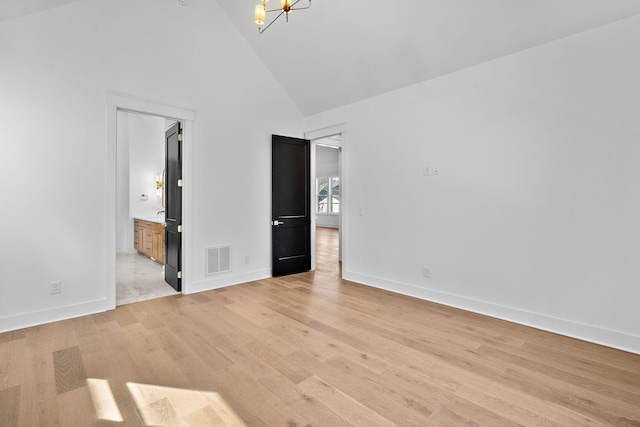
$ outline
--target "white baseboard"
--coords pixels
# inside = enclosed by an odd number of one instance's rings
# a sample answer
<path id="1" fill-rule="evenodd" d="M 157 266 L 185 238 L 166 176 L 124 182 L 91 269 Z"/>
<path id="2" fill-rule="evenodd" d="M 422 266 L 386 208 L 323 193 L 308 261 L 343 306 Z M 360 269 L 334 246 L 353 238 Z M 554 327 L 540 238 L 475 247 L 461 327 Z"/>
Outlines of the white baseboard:
<path id="1" fill-rule="evenodd" d="M 15 316 L 5 317 L 0 317 L 0 333 L 55 322 L 106 311 L 106 300 L 104 299 L 79 304 L 20 314 Z"/>
<path id="2" fill-rule="evenodd" d="M 640 355 L 640 336 L 618 331 L 606 329 L 569 320 L 500 305 L 489 302 L 406 284 L 395 282 L 380 278 L 352 272 L 344 272 L 343 277 L 347 280 L 405 295 L 449 306 L 484 315 L 558 334 L 618 349 Z"/>
<path id="3" fill-rule="evenodd" d="M 78 304 L 37 311 L 6 317 L 0 317 L 0 333 L 16 330 L 69 319 L 102 312 L 107 311 L 107 301 L 105 299 Z M 187 294 L 205 291 L 267 278 L 271 277 L 271 269 L 228 276 L 216 277 L 189 284 L 185 291 Z"/>
<path id="4" fill-rule="evenodd" d="M 640 354 L 640 336 L 536 313 L 430 289 L 351 272 L 344 272 L 344 279 L 366 285 L 492 317 L 590 342 L 637 354 Z M 107 300 L 97 300 L 84 303 L 5 317 L 0 317 L 0 333 L 93 314 L 106 311 Z M 271 277 L 271 270 L 261 270 L 232 276 L 216 277 L 192 283 L 185 293 L 201 292 L 263 279 Z"/>
<path id="5" fill-rule="evenodd" d="M 184 291 L 187 294 L 206 291 L 249 282 L 272 277 L 270 268 L 269 270 L 261 270 L 245 273 L 228 276 L 215 277 L 215 276 L 196 282 L 190 283 Z"/>

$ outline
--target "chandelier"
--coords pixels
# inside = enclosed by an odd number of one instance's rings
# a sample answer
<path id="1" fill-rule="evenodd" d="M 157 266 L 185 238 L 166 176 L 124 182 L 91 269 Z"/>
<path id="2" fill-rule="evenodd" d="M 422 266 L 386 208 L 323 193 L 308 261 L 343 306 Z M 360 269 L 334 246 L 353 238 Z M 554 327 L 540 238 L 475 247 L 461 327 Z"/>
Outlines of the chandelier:
<path id="1" fill-rule="evenodd" d="M 311 0 L 306 7 L 295 7 L 301 0 L 280 0 L 280 7 L 273 9 L 267 9 L 266 4 L 268 0 L 262 0 L 262 4 L 256 5 L 255 8 L 255 22 L 258 26 L 258 29 L 260 34 L 272 25 L 278 18 L 284 14 L 287 22 L 291 11 L 296 10 L 301 10 L 310 8 L 311 4 Z M 266 27 L 262 28 L 265 22 L 266 14 L 270 12 L 280 12 Z"/>

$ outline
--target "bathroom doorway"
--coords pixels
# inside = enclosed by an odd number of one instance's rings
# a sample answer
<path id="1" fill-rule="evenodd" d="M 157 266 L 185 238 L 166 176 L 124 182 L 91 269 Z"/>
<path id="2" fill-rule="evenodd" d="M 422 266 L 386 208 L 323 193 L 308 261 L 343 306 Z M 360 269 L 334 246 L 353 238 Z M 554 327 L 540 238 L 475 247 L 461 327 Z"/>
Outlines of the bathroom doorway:
<path id="1" fill-rule="evenodd" d="M 182 181 L 186 182 L 182 187 L 182 224 L 180 257 L 181 261 L 181 293 L 186 294 L 191 286 L 190 269 L 190 261 L 192 257 L 191 245 L 193 233 L 191 225 L 192 188 L 191 181 L 193 162 L 193 133 L 195 112 L 184 108 L 159 103 L 108 91 L 105 95 L 106 112 L 107 144 L 106 150 L 107 158 L 107 196 L 106 200 L 107 242 L 105 254 L 106 270 L 106 285 L 105 310 L 111 310 L 116 308 L 116 290 L 117 216 L 118 181 L 117 177 L 118 155 L 118 128 L 117 124 L 118 112 L 124 112 L 151 115 L 180 121 L 183 125 L 182 140 Z"/>
<path id="2" fill-rule="evenodd" d="M 116 306 L 175 294 L 177 292 L 165 281 L 165 213 L 166 209 L 165 178 L 165 131 L 176 124 L 176 120 L 153 115 L 124 111 L 117 111 L 117 156 L 116 249 Z"/>

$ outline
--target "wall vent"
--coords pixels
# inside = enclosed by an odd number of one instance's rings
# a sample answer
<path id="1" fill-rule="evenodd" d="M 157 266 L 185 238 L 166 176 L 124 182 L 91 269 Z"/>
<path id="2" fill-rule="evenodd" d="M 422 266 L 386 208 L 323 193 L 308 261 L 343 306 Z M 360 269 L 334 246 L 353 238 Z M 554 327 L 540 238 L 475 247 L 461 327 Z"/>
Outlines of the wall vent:
<path id="1" fill-rule="evenodd" d="M 215 247 L 211 247 L 205 248 L 206 266 L 206 275 L 210 275 L 218 273 L 231 271 L 230 257 L 231 246 L 219 246 Z"/>

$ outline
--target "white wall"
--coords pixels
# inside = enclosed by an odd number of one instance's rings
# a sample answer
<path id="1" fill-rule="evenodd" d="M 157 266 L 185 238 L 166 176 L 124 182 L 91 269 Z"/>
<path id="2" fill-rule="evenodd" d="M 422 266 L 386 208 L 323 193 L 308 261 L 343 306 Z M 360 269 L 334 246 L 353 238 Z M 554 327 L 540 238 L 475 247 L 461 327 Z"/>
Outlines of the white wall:
<path id="1" fill-rule="evenodd" d="M 316 146 L 316 177 L 339 176 L 339 150 L 336 148 L 321 146 Z M 335 213 L 316 213 L 316 226 L 338 228 L 339 226 L 339 215 Z"/>
<path id="2" fill-rule="evenodd" d="M 307 119 L 307 131 L 347 122 L 350 134 L 345 168 L 349 184 L 347 278 L 639 352 L 640 243 L 640 150 L 637 106 L 640 102 L 640 18 L 633 18 Z M 0 173 L 4 209 L 0 210 L 0 331 L 97 311 L 105 308 L 106 186 L 106 127 L 104 91 L 111 90 L 195 110 L 193 182 L 193 262 L 189 272 L 195 291 L 270 275 L 270 137 L 272 133 L 302 136 L 302 117 L 214 2 L 191 0 L 185 9 L 172 0 L 85 0 L 0 24 L 0 115 L 3 125 L 3 166 Z M 233 272 L 219 276 L 204 276 L 204 247 L 231 243 Z M 438 163 L 441 174 L 423 177 L 423 165 Z M 62 294 L 49 296 L 49 281 L 62 280 Z M 384 227 L 386 220 L 401 215 L 396 227 Z M 431 266 L 431 279 L 422 278 L 423 265 Z M 378 164 L 384 159 L 387 170 L 381 175 Z M 364 207 L 365 216 L 357 216 L 357 208 Z M 379 204 L 381 191 L 388 199 Z"/>
<path id="3" fill-rule="evenodd" d="M 13 183 L 2 188 L 3 205 L 13 208 L 0 210 L 0 272 L 0 331 L 103 310 L 106 306 L 107 163 L 105 90 L 122 93 L 195 110 L 192 182 L 193 198 L 192 214 L 193 239 L 190 250 L 196 254 L 186 273 L 194 285 L 193 291 L 270 276 L 270 137 L 272 133 L 302 136 L 303 118 L 214 1 L 190 0 L 188 7 L 181 7 L 173 0 L 104 1 L 84 0 L 48 11 L 0 23 L 0 116 L 4 125 L 3 145 L 6 161 L 0 169 L 0 180 Z M 233 272 L 218 276 L 204 276 L 204 247 L 231 243 Z M 49 282 L 62 280 L 62 294 L 49 295 Z M 244 264 L 244 255 L 251 255 L 251 264 Z"/>
<path id="4" fill-rule="evenodd" d="M 349 129 L 345 171 L 349 184 L 346 278 L 640 353 L 640 268 L 640 123 L 638 119 L 640 100 L 640 18 L 633 18 L 348 106 L 307 118 L 306 131 L 346 122 Z M 423 176 L 423 166 L 438 164 L 441 173 Z M 423 266 L 430 266 L 431 278 L 423 278 Z M 357 216 L 358 208 L 364 208 L 364 216 Z M 391 217 L 394 227 L 386 226 Z"/>
<path id="5" fill-rule="evenodd" d="M 130 114 L 129 120 L 130 160 L 130 216 L 144 218 L 157 216 L 157 212 L 162 208 L 162 197 L 157 195 L 156 184 L 156 176 L 159 175 L 161 179 L 164 166 L 165 150 L 164 144 L 165 136 L 165 119 L 154 116 L 134 114 Z M 141 200 L 141 194 L 149 195 L 147 200 Z"/>
<path id="6" fill-rule="evenodd" d="M 162 197 L 157 195 L 156 186 L 156 174 L 162 176 L 165 155 L 164 150 L 165 119 L 154 116 L 130 113 L 120 111 L 117 115 L 117 127 L 118 137 L 117 146 L 118 166 L 117 181 L 118 189 L 117 200 L 118 204 L 117 211 L 116 247 L 118 252 L 129 252 L 134 251 L 133 218 L 159 218 L 158 212 L 162 209 Z M 143 198 L 143 194 L 148 197 Z"/>

